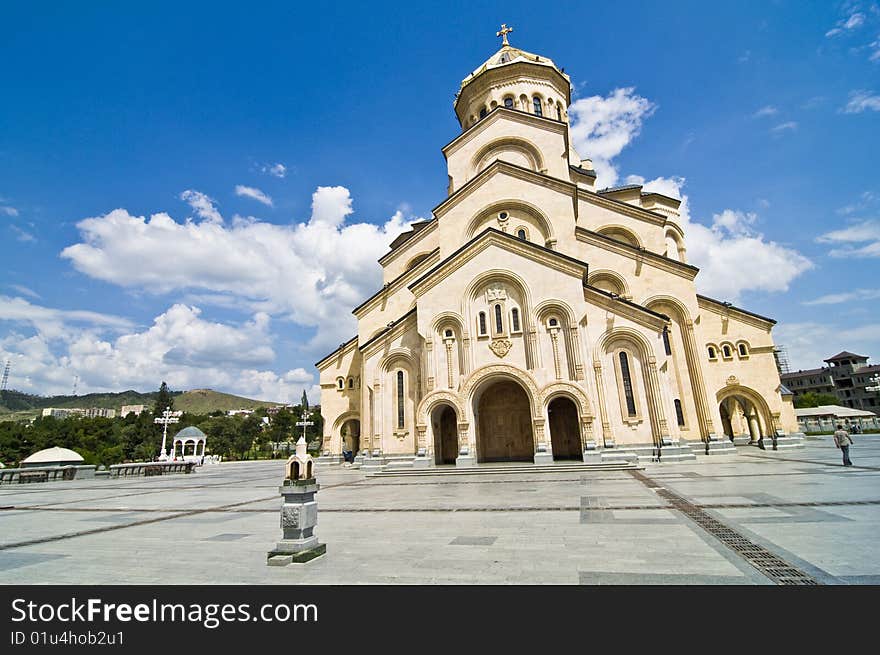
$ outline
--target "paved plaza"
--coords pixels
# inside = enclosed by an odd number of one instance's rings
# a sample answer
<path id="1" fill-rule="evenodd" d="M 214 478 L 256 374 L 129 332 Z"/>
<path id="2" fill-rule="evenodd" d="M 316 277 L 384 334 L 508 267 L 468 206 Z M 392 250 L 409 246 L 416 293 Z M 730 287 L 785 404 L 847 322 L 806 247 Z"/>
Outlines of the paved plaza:
<path id="1" fill-rule="evenodd" d="M 679 464 L 644 463 L 641 470 L 532 472 L 494 474 L 373 477 L 338 466 L 318 466 L 318 536 L 328 547 L 326 555 L 309 563 L 267 567 L 266 554 L 280 538 L 278 487 L 283 476 L 283 461 L 235 462 L 203 467 L 194 474 L 130 479 L 106 479 L 0 486 L 0 583 L 149 584 L 358 584 L 363 583 L 598 584 L 777 584 L 781 569 L 809 584 L 879 584 L 880 576 L 880 435 L 855 435 L 854 466 L 845 469 L 830 437 L 809 438 L 805 448 L 774 452 L 741 445 L 733 456 L 700 456 L 697 461 Z"/>

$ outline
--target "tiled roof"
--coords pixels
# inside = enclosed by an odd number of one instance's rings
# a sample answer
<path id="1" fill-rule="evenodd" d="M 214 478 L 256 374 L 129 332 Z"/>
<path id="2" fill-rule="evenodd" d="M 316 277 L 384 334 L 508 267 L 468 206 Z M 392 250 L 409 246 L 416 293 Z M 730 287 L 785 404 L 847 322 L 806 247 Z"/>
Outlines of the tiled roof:
<path id="1" fill-rule="evenodd" d="M 863 359 L 867 360 L 869 358 L 866 356 L 858 355 L 848 351 L 842 351 L 836 355 L 823 361 L 827 362 L 831 362 L 842 359 Z"/>

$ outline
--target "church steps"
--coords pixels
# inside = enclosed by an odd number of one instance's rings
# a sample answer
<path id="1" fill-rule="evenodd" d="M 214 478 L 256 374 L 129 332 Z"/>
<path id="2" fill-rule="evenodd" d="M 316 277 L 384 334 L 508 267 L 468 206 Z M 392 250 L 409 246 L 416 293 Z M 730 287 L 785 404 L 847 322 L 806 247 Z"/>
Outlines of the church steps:
<path id="1" fill-rule="evenodd" d="M 425 469 L 388 469 L 367 473 L 368 477 L 411 476 L 442 476 L 465 475 L 504 474 L 535 473 L 560 473 L 629 470 L 635 470 L 644 468 L 632 463 L 611 463 L 589 464 L 581 463 L 540 465 L 526 464 L 520 465 L 508 465 L 498 466 L 490 464 L 483 464 L 471 467 L 440 467 Z"/>

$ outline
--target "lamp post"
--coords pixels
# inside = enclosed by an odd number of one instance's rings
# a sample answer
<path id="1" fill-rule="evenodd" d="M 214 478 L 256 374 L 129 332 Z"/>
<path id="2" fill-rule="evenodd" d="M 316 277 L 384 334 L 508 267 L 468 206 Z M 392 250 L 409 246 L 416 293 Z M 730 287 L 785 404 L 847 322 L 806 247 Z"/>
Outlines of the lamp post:
<path id="1" fill-rule="evenodd" d="M 158 457 L 159 461 L 167 461 L 169 458 L 166 448 L 167 428 L 169 424 L 178 423 L 181 412 L 171 412 L 170 407 L 166 407 L 161 416 L 154 419 L 154 423 L 163 425 L 163 438 L 160 453 Z"/>

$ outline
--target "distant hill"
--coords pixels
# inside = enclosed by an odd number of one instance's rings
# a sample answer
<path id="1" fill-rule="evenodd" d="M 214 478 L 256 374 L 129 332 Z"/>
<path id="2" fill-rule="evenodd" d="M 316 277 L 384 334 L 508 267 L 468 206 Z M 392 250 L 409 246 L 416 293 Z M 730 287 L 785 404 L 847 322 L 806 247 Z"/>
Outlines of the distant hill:
<path id="1" fill-rule="evenodd" d="M 12 390 L 0 392 L 0 420 L 7 419 L 20 420 L 38 415 L 41 409 L 48 407 L 65 408 L 90 408 L 95 407 L 119 410 L 124 405 L 145 405 L 151 408 L 155 401 L 157 392 L 142 393 L 131 390 L 115 393 L 96 393 L 77 396 L 64 395 L 60 396 L 39 396 Z M 233 409 L 253 409 L 278 405 L 279 403 L 250 399 L 207 389 L 197 389 L 184 392 L 177 391 L 172 392 L 175 409 L 195 413 L 205 414 L 217 411 L 225 411 Z"/>
<path id="2" fill-rule="evenodd" d="M 208 389 L 194 389 L 174 396 L 174 409 L 192 413 L 205 414 L 219 410 L 224 411 L 238 409 L 254 409 L 279 405 L 280 403 L 269 402 L 245 398 Z"/>

